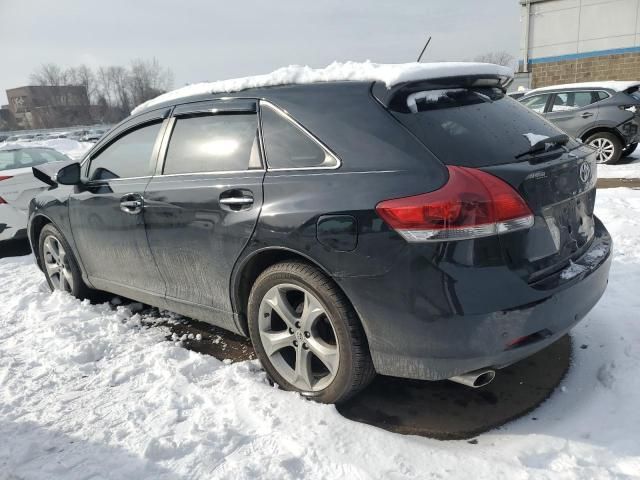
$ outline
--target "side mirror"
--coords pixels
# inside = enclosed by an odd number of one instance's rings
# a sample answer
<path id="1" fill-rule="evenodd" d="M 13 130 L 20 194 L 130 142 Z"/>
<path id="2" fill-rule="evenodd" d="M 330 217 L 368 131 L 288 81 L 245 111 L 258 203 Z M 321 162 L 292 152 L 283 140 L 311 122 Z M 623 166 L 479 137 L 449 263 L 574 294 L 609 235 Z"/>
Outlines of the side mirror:
<path id="1" fill-rule="evenodd" d="M 58 184 L 67 185 L 76 185 L 81 183 L 81 167 L 79 163 L 75 162 L 65 166 L 58 171 L 56 175 L 55 180 Z"/>

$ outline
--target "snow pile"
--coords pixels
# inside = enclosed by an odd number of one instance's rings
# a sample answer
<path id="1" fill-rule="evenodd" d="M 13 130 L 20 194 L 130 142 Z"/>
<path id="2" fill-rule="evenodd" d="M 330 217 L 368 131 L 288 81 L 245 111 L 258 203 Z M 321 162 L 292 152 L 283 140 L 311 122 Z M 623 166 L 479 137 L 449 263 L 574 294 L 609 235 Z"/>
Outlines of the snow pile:
<path id="1" fill-rule="evenodd" d="M 636 81 L 599 81 L 595 82 L 589 82 L 555 85 L 542 87 L 528 91 L 527 96 L 534 94 L 551 90 L 577 88 L 598 89 L 598 88 L 615 90 L 617 92 L 621 92 L 633 87 L 640 86 L 640 82 Z"/>
<path id="2" fill-rule="evenodd" d="M 507 67 L 484 63 L 460 62 L 382 64 L 367 62 L 334 62 L 324 68 L 316 69 L 306 66 L 292 65 L 280 68 L 268 74 L 217 81 L 193 84 L 165 93 L 138 106 L 130 113 L 135 114 L 151 106 L 170 100 L 202 94 L 236 92 L 252 88 L 291 84 L 304 84 L 335 81 L 381 81 L 389 88 L 404 82 L 456 76 L 472 75 L 495 74 L 509 78 L 513 77 L 513 70 Z"/>
<path id="3" fill-rule="evenodd" d="M 83 158 L 85 154 L 94 144 L 89 142 L 80 142 L 75 140 L 64 138 L 59 138 L 53 139 L 39 141 L 25 142 L 13 142 L 0 144 L 0 149 L 5 148 L 15 148 L 16 146 L 20 147 L 29 148 L 45 147 L 54 149 L 68 156 L 74 160 L 79 160 Z"/>
<path id="4" fill-rule="evenodd" d="M 575 361 L 561 387 L 546 403 L 531 414 L 503 428 L 477 437 L 477 444 L 398 435 L 343 419 L 332 406 L 320 405 L 269 386 L 256 361 L 230 365 L 187 350 L 163 337 L 169 333 L 164 327 L 146 327 L 146 322 L 163 320 L 156 312 L 134 313 L 126 307 L 92 306 L 60 293 L 50 294 L 31 256 L 0 259 L 0 478 L 59 479 L 100 478 L 169 479 L 357 479 L 401 479 L 434 478 L 460 479 L 591 478 L 640 478 L 640 331 L 638 286 L 640 282 L 640 191 L 625 189 L 599 190 L 596 209 L 614 237 L 616 251 L 609 287 L 600 303 L 574 331 Z"/>

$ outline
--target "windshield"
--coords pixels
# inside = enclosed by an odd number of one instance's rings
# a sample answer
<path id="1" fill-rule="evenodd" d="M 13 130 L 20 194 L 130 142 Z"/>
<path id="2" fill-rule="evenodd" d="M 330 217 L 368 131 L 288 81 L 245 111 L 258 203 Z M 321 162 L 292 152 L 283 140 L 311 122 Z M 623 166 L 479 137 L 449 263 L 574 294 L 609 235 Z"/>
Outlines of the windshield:
<path id="1" fill-rule="evenodd" d="M 29 148 L 30 149 L 8 150 L 0 150 L 0 171 L 31 167 L 51 162 L 60 161 L 69 161 L 68 157 L 54 150 L 49 149 Z"/>
<path id="2" fill-rule="evenodd" d="M 530 149 L 532 145 L 529 139 L 533 136 L 542 137 L 553 137 L 564 133 L 537 114 L 506 95 L 499 88 L 453 88 L 446 90 L 436 90 L 414 93 L 407 98 L 408 112 L 392 111 L 393 115 L 397 118 L 413 133 L 445 164 L 463 166 L 478 167 L 502 164 L 518 161 L 516 157 Z M 579 144 L 572 140 L 567 146 L 571 149 Z"/>

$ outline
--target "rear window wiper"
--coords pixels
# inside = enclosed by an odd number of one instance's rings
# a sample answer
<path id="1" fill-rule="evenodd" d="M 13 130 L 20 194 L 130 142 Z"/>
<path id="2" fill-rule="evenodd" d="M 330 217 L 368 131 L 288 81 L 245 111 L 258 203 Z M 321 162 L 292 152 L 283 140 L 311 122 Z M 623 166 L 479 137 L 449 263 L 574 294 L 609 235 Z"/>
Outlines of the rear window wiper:
<path id="1" fill-rule="evenodd" d="M 526 151 L 515 156 L 515 158 L 520 158 L 526 155 L 533 154 L 546 151 L 553 147 L 566 145 L 569 142 L 570 138 L 567 134 L 559 134 L 554 136 L 541 139 L 531 145 L 531 147 Z"/>

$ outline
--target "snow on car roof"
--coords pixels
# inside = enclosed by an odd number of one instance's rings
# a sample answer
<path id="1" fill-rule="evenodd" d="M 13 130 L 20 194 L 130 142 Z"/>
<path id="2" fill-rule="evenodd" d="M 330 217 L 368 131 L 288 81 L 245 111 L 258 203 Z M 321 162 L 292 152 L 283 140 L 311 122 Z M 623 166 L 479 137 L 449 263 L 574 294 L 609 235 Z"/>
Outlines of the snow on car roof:
<path id="1" fill-rule="evenodd" d="M 201 94 L 218 93 L 230 93 L 253 88 L 292 84 L 305 84 L 338 81 L 379 81 L 385 83 L 388 89 L 403 82 L 470 75 L 497 75 L 509 78 L 514 76 L 511 68 L 485 63 L 461 62 L 382 64 L 367 62 L 335 62 L 324 68 L 315 69 L 308 66 L 292 65 L 280 68 L 268 74 L 193 84 L 168 92 L 139 105 L 130 113 L 135 114 L 151 106 L 167 101 Z"/>
<path id="2" fill-rule="evenodd" d="M 528 91 L 525 95 L 529 96 L 535 93 L 553 90 L 566 89 L 573 89 L 582 88 L 595 89 L 599 88 L 604 89 L 613 90 L 617 92 L 621 92 L 626 90 L 631 87 L 640 86 L 640 81 L 600 81 L 598 82 L 586 82 L 569 84 L 565 84 L 542 87 Z"/>

